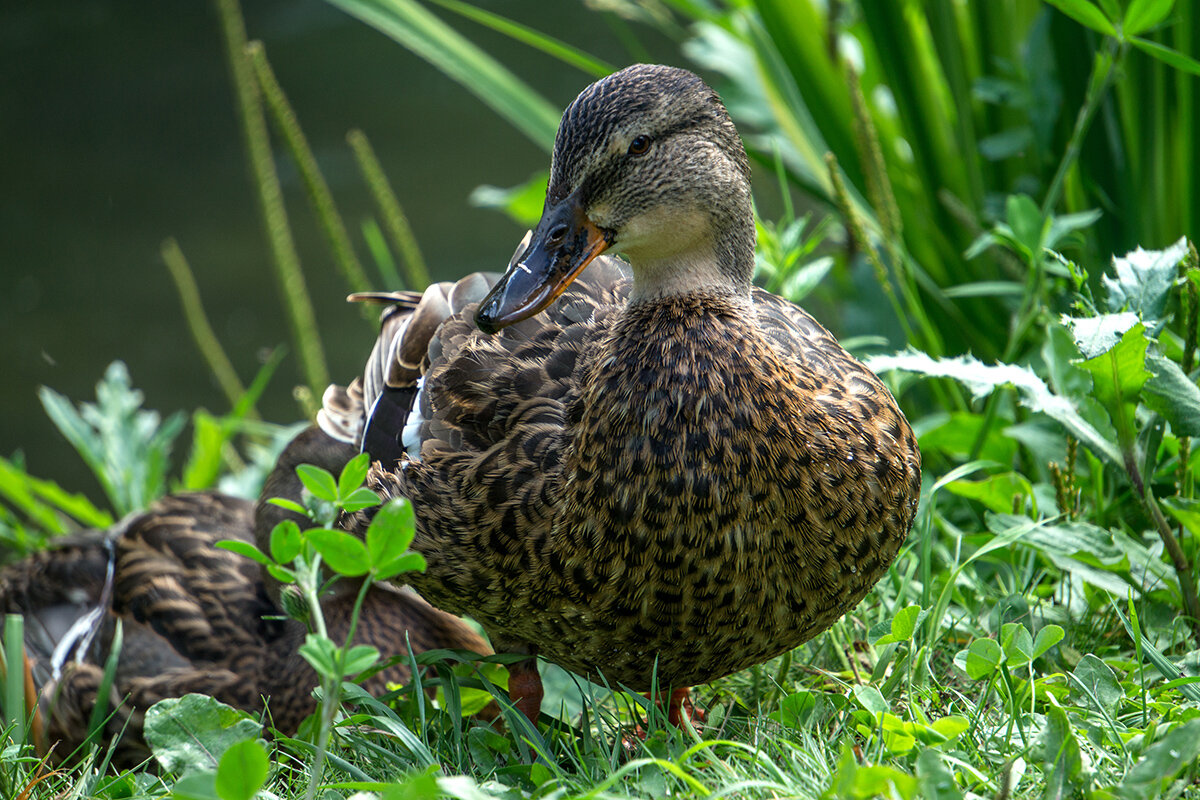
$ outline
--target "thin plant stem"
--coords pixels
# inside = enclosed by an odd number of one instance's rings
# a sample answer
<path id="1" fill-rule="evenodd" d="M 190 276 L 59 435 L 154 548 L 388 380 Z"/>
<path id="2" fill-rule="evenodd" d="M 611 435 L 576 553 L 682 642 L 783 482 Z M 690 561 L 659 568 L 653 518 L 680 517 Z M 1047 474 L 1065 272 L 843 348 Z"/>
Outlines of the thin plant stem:
<path id="1" fill-rule="evenodd" d="M 328 372 L 310 297 L 308 293 L 285 208 L 279 179 L 274 162 L 258 87 L 245 53 L 246 39 L 244 23 L 237 0 L 216 0 L 240 114 L 245 142 L 278 282 L 305 380 L 314 393 L 322 393 L 329 382 Z"/>
<path id="2" fill-rule="evenodd" d="M 360 130 L 352 130 L 347 135 L 347 140 L 353 150 L 361 171 L 374 197 L 381 214 L 384 228 L 401 257 L 408 289 L 422 290 L 430 284 L 429 274 L 409 222 L 365 134 Z"/>
<path id="3" fill-rule="evenodd" d="M 231 361 L 221 345 L 204 310 L 193 272 L 176 240 L 168 237 L 161 246 L 161 255 L 176 286 L 187 324 L 193 339 L 231 406 L 236 406 L 240 398 L 245 395 L 246 389 L 241 382 Z M 258 419 L 255 409 L 249 409 L 247 416 Z"/>
<path id="4" fill-rule="evenodd" d="M 336 206 L 332 194 L 301 128 L 294 110 L 278 81 L 268 60 L 262 41 L 252 41 L 245 48 L 261 92 L 276 128 L 282 136 L 299 170 L 314 212 L 322 227 L 334 261 L 352 292 L 367 291 L 372 287 L 356 255 L 342 217 Z M 368 308 L 367 314 L 375 316 Z"/>

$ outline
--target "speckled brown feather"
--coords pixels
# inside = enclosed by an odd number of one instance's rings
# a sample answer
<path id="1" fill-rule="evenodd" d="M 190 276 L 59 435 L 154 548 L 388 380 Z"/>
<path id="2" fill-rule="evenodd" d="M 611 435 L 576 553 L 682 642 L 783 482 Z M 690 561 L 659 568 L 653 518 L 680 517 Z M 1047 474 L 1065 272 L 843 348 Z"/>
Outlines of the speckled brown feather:
<path id="1" fill-rule="evenodd" d="M 735 129 L 715 93 L 691 72 L 637 64 L 586 88 L 564 114 L 557 137 L 545 211 L 527 251 L 520 249 L 501 285 L 485 302 L 489 330 L 514 318 L 533 274 L 557 281 L 584 249 L 580 219 L 632 260 L 633 286 L 615 260 L 598 259 L 546 310 L 489 337 L 476 330 L 474 305 L 452 310 L 430 340 L 422 390 L 414 395 L 420 415 L 419 456 L 373 467 L 369 480 L 377 492 L 411 498 L 419 521 L 415 544 L 430 566 L 411 583 L 435 605 L 479 619 L 498 648 L 538 654 L 577 672 L 646 690 L 657 662 L 659 684 L 679 686 L 711 680 L 787 651 L 828 627 L 860 600 L 891 563 L 912 524 L 919 496 L 920 458 L 912 432 L 886 388 L 802 309 L 750 286 L 754 241 L 748 164 Z M 377 344 L 376 353 L 416 348 L 392 342 Z M 364 515 L 346 524 L 362 528 Z"/>
<path id="2" fill-rule="evenodd" d="M 47 551 L 0 570 L 0 609 L 27 615 L 28 649 L 35 655 L 49 742 L 59 742 L 53 754 L 56 763 L 69 756 L 85 737 L 117 620 L 123 622 L 123 646 L 110 703 L 113 716 L 106 726 L 106 738 L 113 741 L 124 731 L 115 751 L 116 766 L 131 767 L 150 755 L 140 735 L 144 710 L 159 700 L 198 691 L 245 710 L 260 711 L 268 697 L 272 725 L 290 735 L 315 707 L 311 692 L 318 679 L 298 653 L 306 627 L 284 618 L 273 600 L 275 585 L 266 583 L 254 562 L 214 546 L 220 540 L 256 541 L 256 504 L 212 492 L 169 495 L 110 532 L 96 531 L 70 538 L 62 549 Z M 440 647 L 490 652 L 483 640 L 456 618 L 435 609 L 410 590 L 377 585 L 366 596 L 355 641 L 375 645 L 386 656 L 405 653 L 408 640 L 416 653 Z M 310 429 L 289 446 L 269 480 L 265 495 L 299 497 L 293 466 L 314 461 L 330 469 L 344 463 L 353 450 Z M 66 613 L 72 620 L 100 603 L 104 608 L 93 645 L 80 663 L 68 663 L 60 679 L 52 678 L 50 660 L 56 631 L 39 623 L 45 617 Z M 345 638 L 355 591 L 340 591 L 322 604 L 330 635 L 340 642 Z M 364 686 L 376 694 L 409 678 L 408 665 L 401 663 L 372 677 Z M 257 508 L 258 526 L 271 526 L 284 512 L 263 502 Z M 103 592 L 111 556 L 111 592 Z"/>

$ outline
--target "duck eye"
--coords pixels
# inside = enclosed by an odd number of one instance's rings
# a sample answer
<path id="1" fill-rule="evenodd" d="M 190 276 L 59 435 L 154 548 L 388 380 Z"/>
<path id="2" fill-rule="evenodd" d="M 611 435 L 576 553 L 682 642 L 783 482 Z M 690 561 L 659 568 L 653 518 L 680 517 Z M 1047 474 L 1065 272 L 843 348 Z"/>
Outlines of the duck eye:
<path id="1" fill-rule="evenodd" d="M 631 142 L 628 148 L 628 153 L 634 155 L 639 155 L 644 153 L 648 150 L 651 140 L 649 136 L 643 134 L 635 137 Z"/>

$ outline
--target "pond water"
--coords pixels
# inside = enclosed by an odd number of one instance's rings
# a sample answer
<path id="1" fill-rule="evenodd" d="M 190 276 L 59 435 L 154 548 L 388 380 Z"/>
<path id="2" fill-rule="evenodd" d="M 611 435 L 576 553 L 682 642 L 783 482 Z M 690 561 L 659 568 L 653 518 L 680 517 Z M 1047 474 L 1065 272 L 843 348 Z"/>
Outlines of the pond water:
<path id="1" fill-rule="evenodd" d="M 42 384 L 77 400 L 94 398 L 94 385 L 110 361 L 122 359 L 146 397 L 145 406 L 166 413 L 203 407 L 220 414 L 228 407 L 192 342 L 158 248 L 166 237 L 175 235 L 194 269 L 212 325 L 245 383 L 252 378 L 265 352 L 289 340 L 246 166 L 215 11 L 209 2 L 144 3 L 8 0 L 0 14 L 0 139 L 4 152 L 0 209 L 0 455 L 22 451 L 31 472 L 101 500 L 97 483 L 46 418 L 35 395 Z M 450 278 L 477 269 L 502 269 L 523 231 L 498 213 L 469 206 L 467 196 L 478 184 L 515 185 L 547 165 L 547 156 L 460 87 L 383 35 L 321 2 L 245 2 L 249 36 L 260 38 L 318 156 L 365 264 L 370 260 L 357 227 L 373 211 L 343 136 L 355 126 L 367 132 L 407 212 L 435 278 Z M 292 168 L 281 158 L 287 202 L 334 380 L 348 381 L 360 367 L 372 341 L 371 329 L 344 300 L 345 286 L 336 274 Z M 617 65 L 632 60 L 611 29 L 581 3 L 510 0 L 484 6 L 579 45 Z M 590 80 L 586 75 L 475 26 L 446 17 L 562 107 Z M 266 419 L 288 423 L 301 418 L 290 388 L 300 381 L 294 357 L 288 356 L 259 406 Z M 653 57 L 679 63 L 676 49 L 662 38 L 639 32 Z"/>

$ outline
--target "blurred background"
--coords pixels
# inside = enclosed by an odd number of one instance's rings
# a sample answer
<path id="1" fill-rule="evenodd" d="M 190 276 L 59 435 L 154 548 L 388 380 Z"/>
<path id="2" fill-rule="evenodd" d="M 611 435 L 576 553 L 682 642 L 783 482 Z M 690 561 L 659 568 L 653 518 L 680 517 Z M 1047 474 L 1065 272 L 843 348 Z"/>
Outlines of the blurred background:
<path id="1" fill-rule="evenodd" d="M 0 231 L 0 456 L 22 451 L 29 471 L 101 500 L 95 478 L 45 414 L 35 392 L 44 384 L 76 401 L 94 399 L 95 385 L 111 360 L 124 359 L 149 408 L 166 413 L 203 407 L 219 415 L 229 407 L 190 337 L 175 288 L 158 252 L 165 237 L 175 236 L 193 268 L 210 322 L 244 382 L 250 382 L 268 351 L 290 341 L 246 159 L 217 15 L 211 2 L 150 3 L 11 0 L 0 11 L 0 140 L 3 150 Z M 323 2 L 245 2 L 247 36 L 263 40 L 277 77 L 295 108 L 364 263 L 370 263 L 358 226 L 375 209 L 344 137 L 351 127 L 367 133 L 404 208 L 435 280 L 504 266 L 523 230 L 499 212 L 473 207 L 467 197 L 479 184 L 517 185 L 548 164 L 542 151 L 445 75 L 373 29 Z M 344 301 L 346 291 L 307 203 L 296 169 L 276 137 L 279 171 L 333 380 L 347 382 L 361 366 L 372 341 L 373 326 Z M 592 53 L 621 65 L 629 59 L 614 29 L 578 2 L 503 1 L 480 4 L 586 45 Z M 491 31 L 445 15 L 562 108 L 591 78 Z M 258 404 L 265 419 L 290 423 L 303 418 L 291 390 L 301 380 L 293 347 Z M 647 31 L 638 38 L 658 59 L 677 53 L 663 37 Z M 176 445 L 178 462 L 189 442 L 186 432 Z"/>

